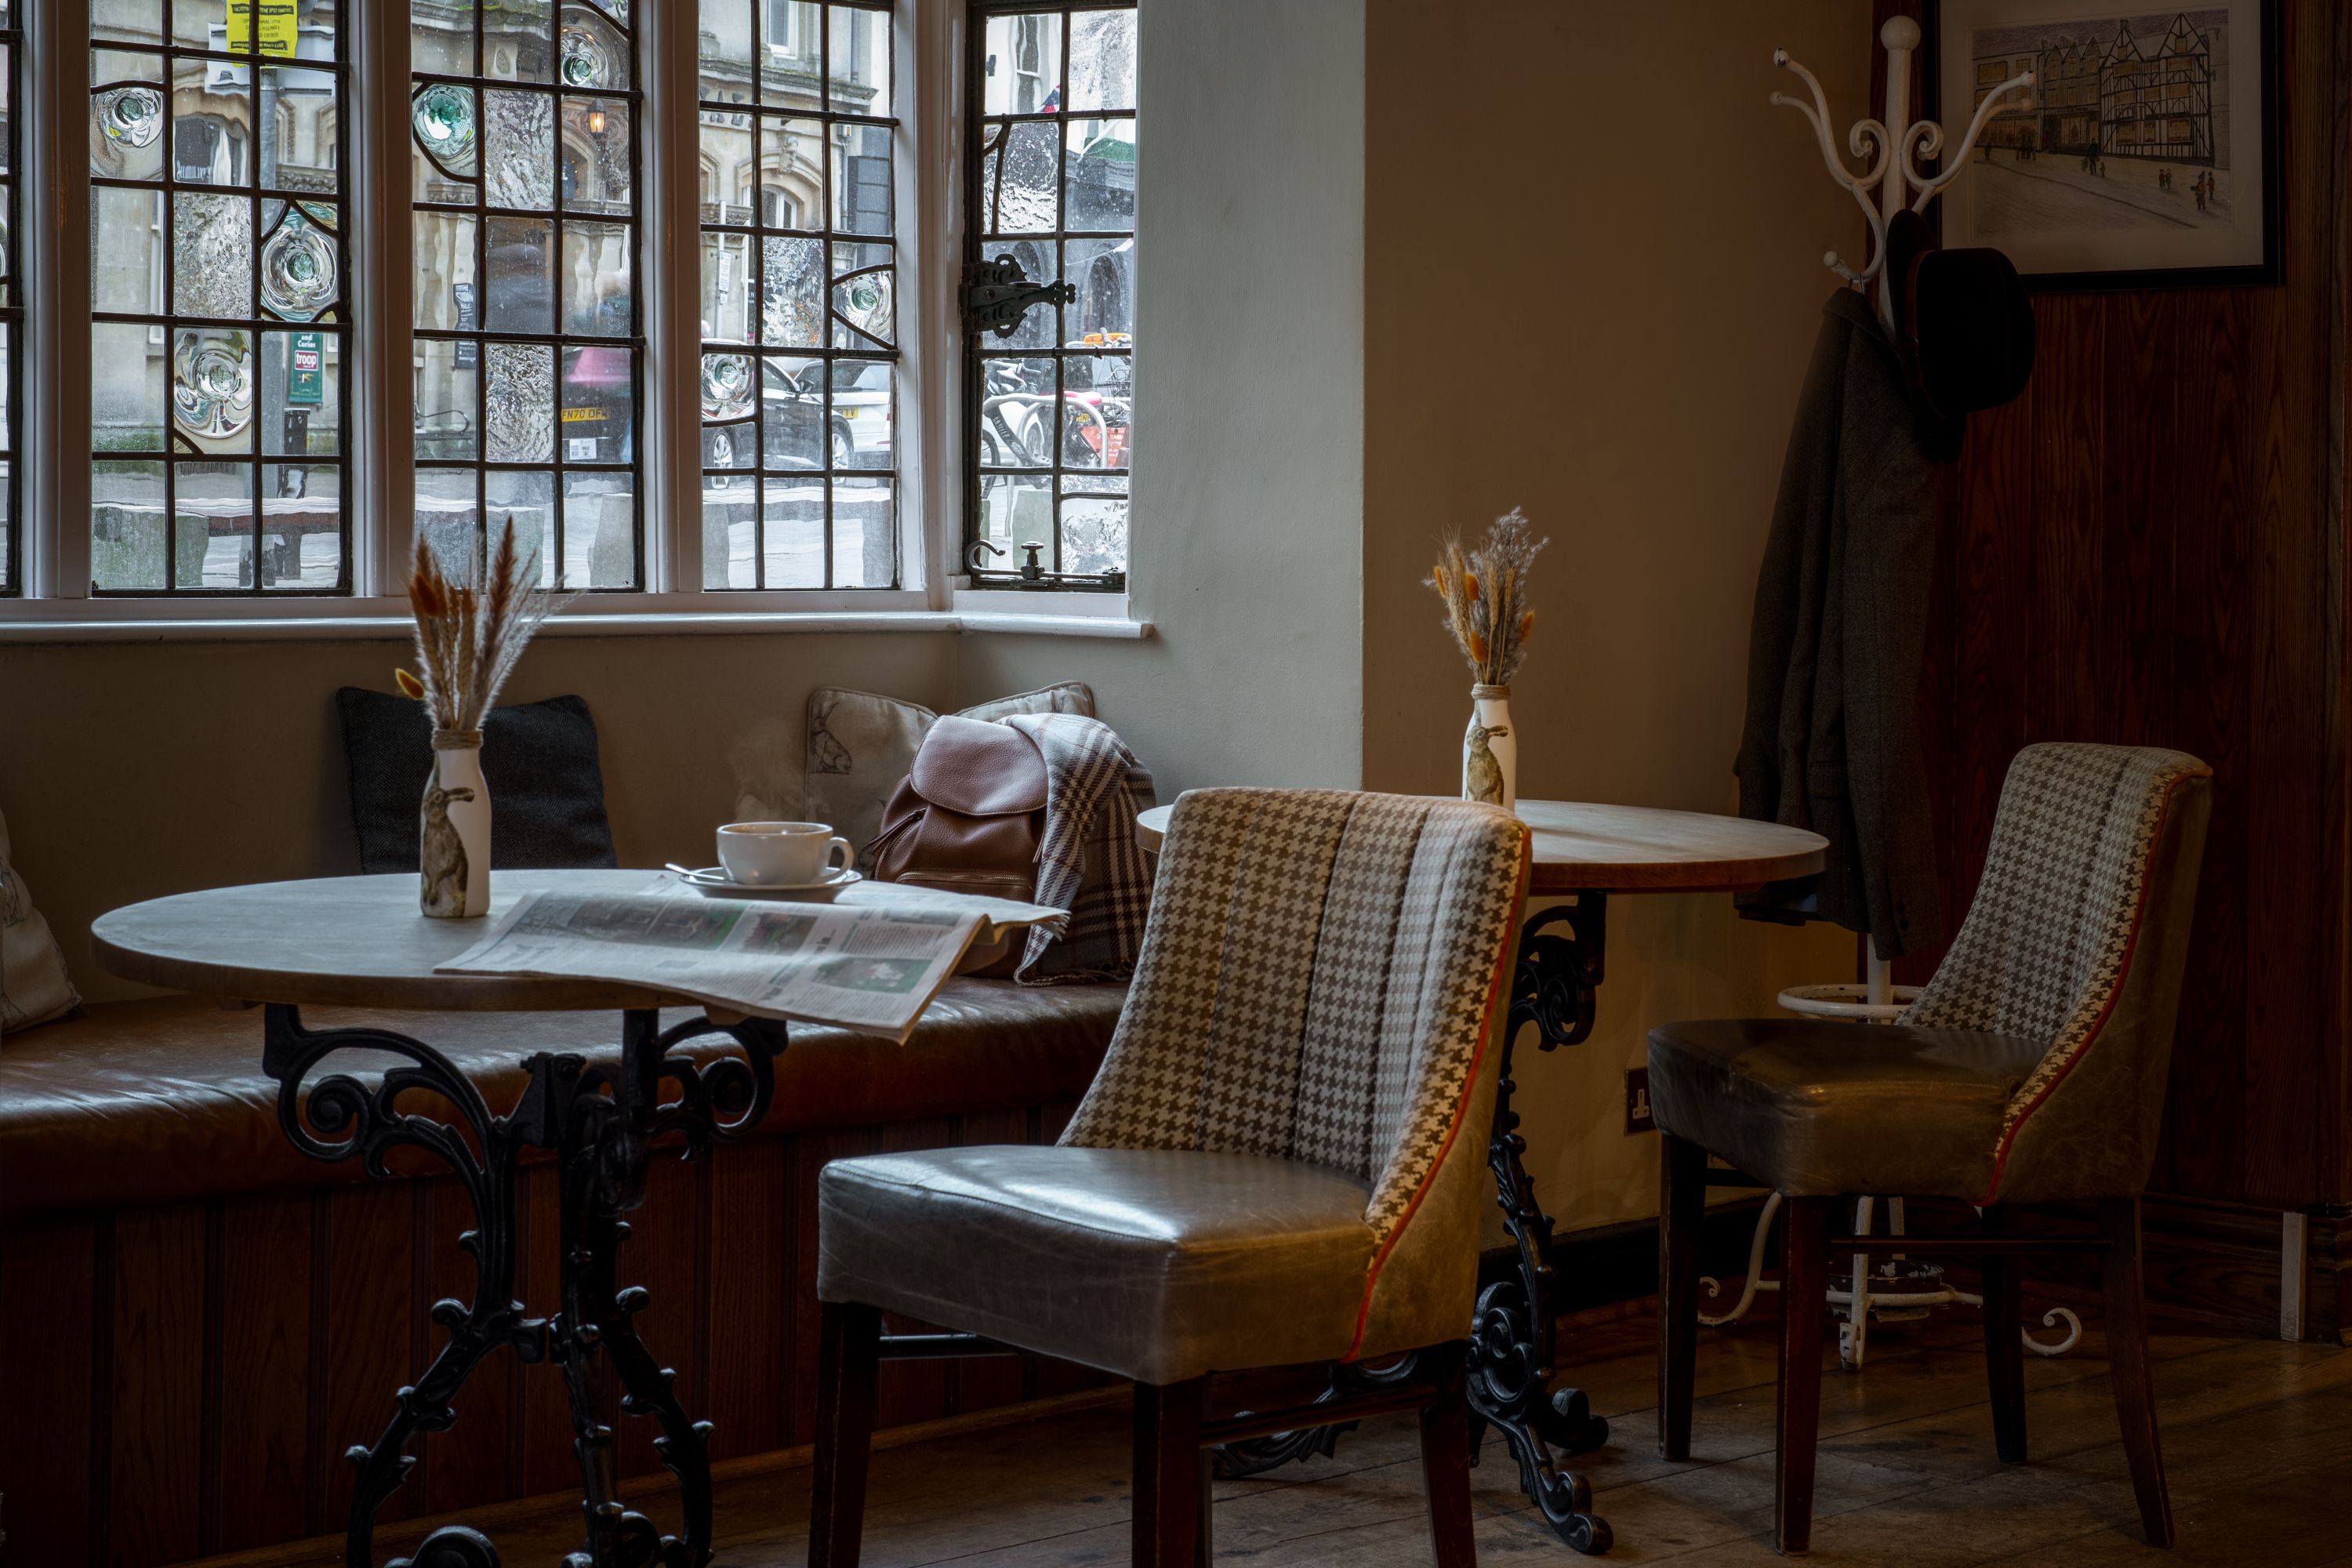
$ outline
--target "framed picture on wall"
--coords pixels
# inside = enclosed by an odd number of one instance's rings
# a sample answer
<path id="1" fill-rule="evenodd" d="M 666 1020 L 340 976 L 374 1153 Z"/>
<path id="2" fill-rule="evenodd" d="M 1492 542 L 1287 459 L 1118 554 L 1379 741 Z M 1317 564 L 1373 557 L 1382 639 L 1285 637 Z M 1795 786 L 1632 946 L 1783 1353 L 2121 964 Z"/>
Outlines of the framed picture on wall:
<path id="1" fill-rule="evenodd" d="M 2102 289 L 2277 281 L 2279 169 L 2275 0 L 2214 0 L 2180 8 L 2118 5 L 2111 0 L 1940 0 L 1934 36 L 1940 119 L 1955 140 L 1986 98 L 2005 82 L 2031 71 L 2032 85 L 2009 94 L 1993 112 L 1965 169 L 1941 199 L 1945 245 L 1995 247 L 2008 255 L 2032 289 Z"/>

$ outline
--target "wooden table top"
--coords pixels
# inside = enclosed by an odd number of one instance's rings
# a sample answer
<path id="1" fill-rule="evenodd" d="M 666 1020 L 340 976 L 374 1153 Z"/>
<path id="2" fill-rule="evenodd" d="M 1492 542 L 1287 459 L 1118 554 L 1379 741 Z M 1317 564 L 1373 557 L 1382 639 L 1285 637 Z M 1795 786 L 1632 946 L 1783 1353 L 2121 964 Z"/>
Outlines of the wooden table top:
<path id="1" fill-rule="evenodd" d="M 1549 896 L 1591 889 L 1617 892 L 1689 892 L 1741 890 L 1822 869 L 1828 841 L 1810 831 L 1725 816 L 1634 806 L 1521 799 L 1515 811 L 1534 831 L 1531 893 Z M 1138 839 L 1147 850 L 1158 850 L 1173 806 L 1160 806 L 1139 815 Z"/>
<path id="2" fill-rule="evenodd" d="M 638 870 L 497 871 L 488 915 L 471 919 L 430 919 L 419 913 L 418 877 L 409 873 L 313 879 L 208 889 L 154 900 L 111 911 L 94 923 L 91 941 L 99 964 L 118 976 L 148 984 L 237 1001 L 430 1010 L 525 1011 L 698 1005 L 684 996 L 609 983 L 569 978 L 436 974 L 433 970 L 474 945 L 526 894 L 536 891 L 625 892 L 647 888 L 658 873 Z"/>

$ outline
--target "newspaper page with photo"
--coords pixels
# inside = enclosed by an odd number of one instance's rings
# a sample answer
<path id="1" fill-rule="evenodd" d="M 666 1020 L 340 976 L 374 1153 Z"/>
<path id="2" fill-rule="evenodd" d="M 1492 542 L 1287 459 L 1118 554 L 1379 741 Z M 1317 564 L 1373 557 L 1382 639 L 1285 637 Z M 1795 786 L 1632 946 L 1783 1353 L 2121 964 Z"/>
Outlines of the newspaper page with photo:
<path id="1" fill-rule="evenodd" d="M 1008 931 L 1063 921 L 1066 912 L 1038 905 L 887 884 L 854 886 L 831 903 L 757 900 L 709 897 L 663 879 L 635 893 L 539 892 L 522 900 L 485 939 L 437 970 L 454 973 L 569 976 L 641 985 L 740 1013 L 835 1026 L 905 1043 L 921 1014 L 974 942 L 993 942 Z"/>

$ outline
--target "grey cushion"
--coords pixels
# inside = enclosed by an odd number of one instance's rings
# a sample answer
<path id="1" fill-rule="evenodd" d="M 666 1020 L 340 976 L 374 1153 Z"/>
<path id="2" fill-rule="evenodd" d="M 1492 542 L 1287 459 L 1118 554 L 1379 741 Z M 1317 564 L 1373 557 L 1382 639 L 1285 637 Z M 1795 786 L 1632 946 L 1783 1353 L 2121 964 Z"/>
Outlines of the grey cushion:
<path id="1" fill-rule="evenodd" d="M 611 868 L 618 863 L 606 815 L 595 726 L 584 702 L 574 695 L 492 710 L 483 726 L 482 764 L 492 804 L 492 867 L 504 869 Z M 362 873 L 417 870 L 419 801 L 431 768 L 431 725 L 418 701 L 391 694 L 345 687 L 336 692 L 350 773 L 352 807 Z"/>
<path id="2" fill-rule="evenodd" d="M 1340 1358 L 1352 1349 L 1375 1237 L 1365 1216 L 1370 1184 L 1318 1166 L 1261 1156 L 1191 1151 L 1006 1146 L 966 1148 L 835 1161 L 819 1177 L 820 1299 L 875 1305 L 1160 1385 L 1217 1371 Z"/>
<path id="3" fill-rule="evenodd" d="M 1682 1022 L 1651 1031 L 1648 1056 L 1653 1111 L 1661 1130 L 1705 1147 L 1736 1168 L 1792 1196 L 1860 1193 L 1981 1199 L 1990 1183 L 2009 1099 L 2040 1063 L 2044 1047 L 2032 1040 L 1988 1033 L 1789 1018 Z"/>

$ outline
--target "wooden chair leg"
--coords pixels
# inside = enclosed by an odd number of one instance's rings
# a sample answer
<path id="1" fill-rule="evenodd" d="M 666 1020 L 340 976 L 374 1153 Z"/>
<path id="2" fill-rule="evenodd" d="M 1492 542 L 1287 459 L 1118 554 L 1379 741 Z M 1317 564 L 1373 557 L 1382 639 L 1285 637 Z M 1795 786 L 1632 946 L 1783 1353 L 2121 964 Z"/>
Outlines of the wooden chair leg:
<path id="1" fill-rule="evenodd" d="M 1197 1468 L 1198 1475 L 1195 1559 L 1196 1568 L 1210 1568 L 1215 1558 L 1213 1519 L 1213 1454 L 1204 1447 L 1199 1452 Z"/>
<path id="2" fill-rule="evenodd" d="M 1204 1495 L 1201 1431 L 1206 1380 L 1197 1379 L 1171 1385 L 1134 1384 L 1134 1414 L 1132 1561 L 1136 1568 L 1199 1568 Z"/>
<path id="3" fill-rule="evenodd" d="M 2020 1260 L 2014 1257 L 1987 1256 L 1982 1264 L 1982 1321 L 1990 1395 L 1998 1456 L 2005 1463 L 2024 1463 L 2028 1456 L 2024 1398 L 2021 1294 Z M 1982 1225 L 1988 1238 L 2012 1234 L 2009 1211 L 1996 1205 L 1982 1211 Z"/>
<path id="4" fill-rule="evenodd" d="M 1658 1451 L 1664 1459 L 1681 1461 L 1689 1458 L 1698 1308 L 1699 1250 L 1704 1221 L 1707 1154 L 1700 1145 L 1662 1133 L 1659 1231 Z"/>
<path id="5" fill-rule="evenodd" d="M 856 1568 L 859 1557 L 878 1375 L 881 1316 L 878 1309 L 862 1304 L 824 1302 L 821 1308 L 818 1400 L 808 1563 L 811 1568 Z"/>
<path id="6" fill-rule="evenodd" d="M 2148 1544 L 2160 1548 L 2173 1545 L 2172 1521 L 2154 1403 L 2144 1301 L 2140 1203 L 2135 1197 L 2104 1200 L 2098 1205 L 2100 1229 L 2108 1245 L 2104 1258 L 2104 1292 L 2111 1373 L 2123 1439 Z"/>
<path id="7" fill-rule="evenodd" d="M 1470 1420 L 1464 1355 L 1460 1347 L 1449 1347 L 1446 1351 L 1423 1353 L 1447 1356 L 1441 1377 L 1442 1397 L 1420 1413 L 1421 1454 L 1427 1492 L 1433 1555 L 1437 1568 L 1475 1568 L 1476 1560 L 1472 1506 Z"/>
<path id="8" fill-rule="evenodd" d="M 1837 1200 L 1824 1197 L 1790 1197 L 1783 1205 L 1782 1284 L 1780 1293 L 1783 1320 L 1778 1373 L 1775 1525 L 1776 1547 L 1784 1554 L 1800 1554 L 1809 1550 L 1816 1463 L 1830 1218 Z"/>

